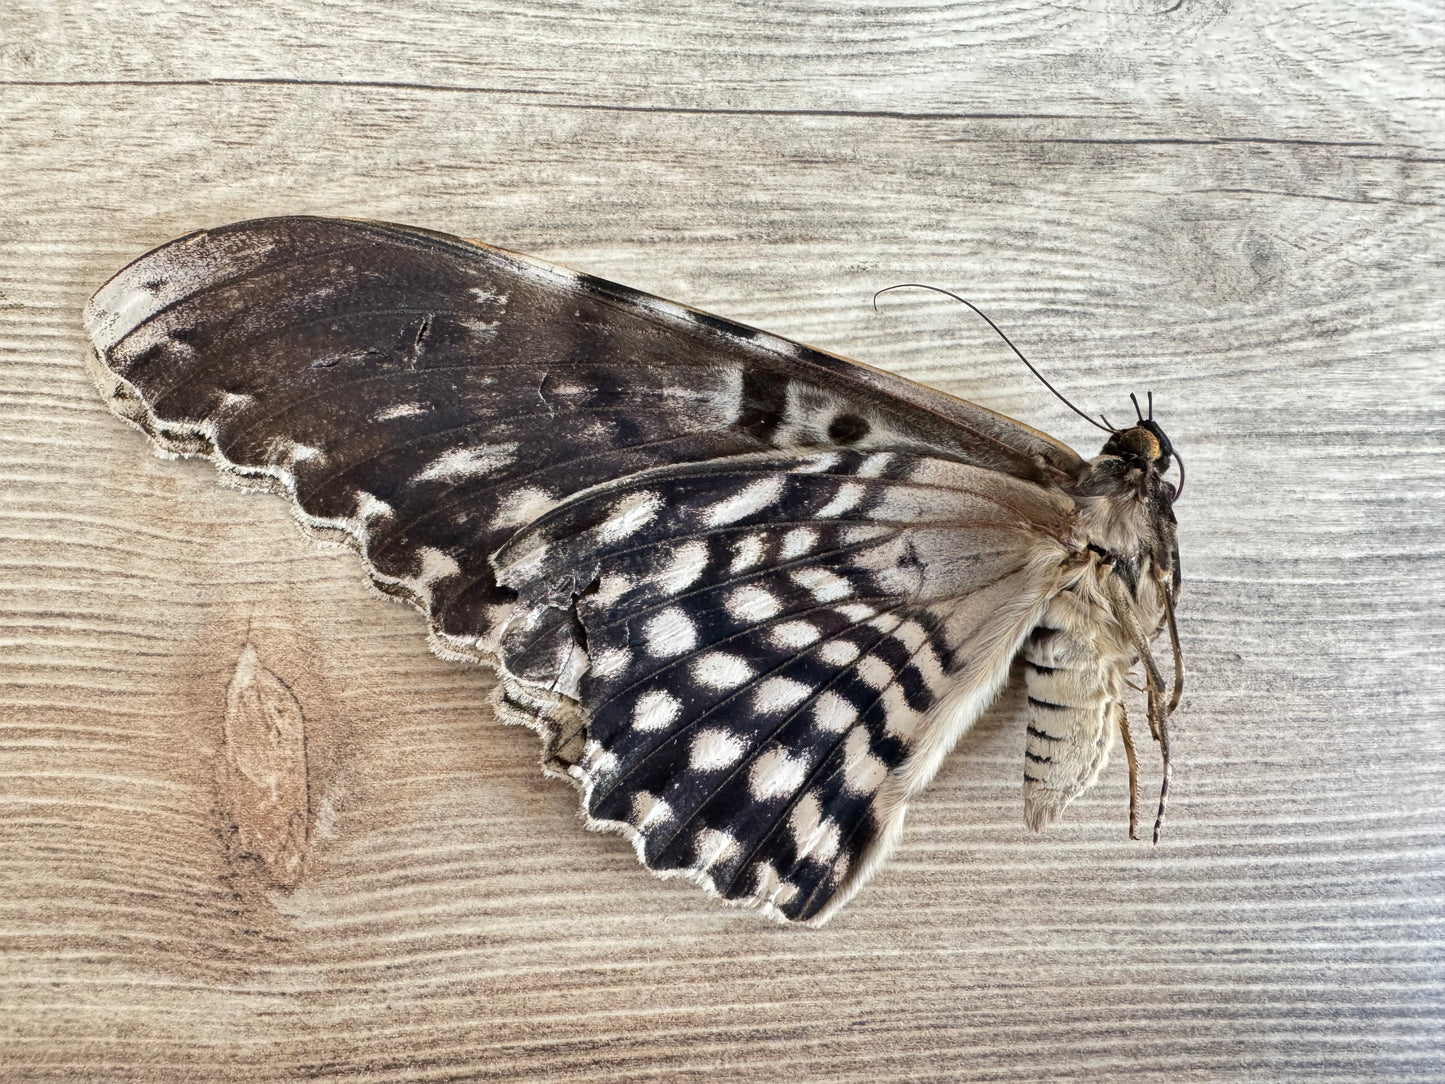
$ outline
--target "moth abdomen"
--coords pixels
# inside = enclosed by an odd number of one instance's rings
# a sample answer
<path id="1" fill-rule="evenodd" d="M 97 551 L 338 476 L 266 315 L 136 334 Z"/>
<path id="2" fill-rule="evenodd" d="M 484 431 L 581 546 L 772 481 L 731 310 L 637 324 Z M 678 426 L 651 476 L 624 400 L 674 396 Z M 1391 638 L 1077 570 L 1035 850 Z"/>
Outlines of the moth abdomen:
<path id="1" fill-rule="evenodd" d="M 1058 818 L 1071 801 L 1094 783 L 1107 761 L 1117 724 L 1118 685 L 1122 684 L 1118 666 L 1112 665 L 1076 608 L 1059 599 L 1046 618 L 1054 623 L 1038 625 L 1022 646 L 1027 712 L 1024 770 L 1025 821 L 1032 830 L 1040 831 Z"/>

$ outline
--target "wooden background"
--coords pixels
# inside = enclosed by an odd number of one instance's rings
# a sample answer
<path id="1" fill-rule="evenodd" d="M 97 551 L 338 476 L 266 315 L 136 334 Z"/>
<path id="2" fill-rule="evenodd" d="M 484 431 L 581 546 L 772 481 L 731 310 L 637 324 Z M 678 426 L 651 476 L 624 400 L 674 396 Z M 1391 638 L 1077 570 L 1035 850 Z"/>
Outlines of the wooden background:
<path id="1" fill-rule="evenodd" d="M 978 2 L 566 3 L 538 0 L 2 1 L 0 26 L 0 1075 L 6 1080 L 639 1080 L 1442 1079 L 1445 1062 L 1445 709 L 1442 430 L 1442 57 L 1441 11 L 1423 0 Z M 366 591 L 357 558 L 313 548 L 277 500 L 220 490 L 208 464 L 164 462 L 103 407 L 83 372 L 82 303 L 125 260 L 191 228 L 288 211 L 405 221 L 521 249 L 912 375 L 1027 420 L 1092 453 L 1100 436 L 1049 396 L 965 311 L 919 294 L 868 306 L 875 288 L 915 279 L 966 291 L 1088 409 L 1127 417 L 1127 392 L 1149 390 L 1191 473 L 1179 510 L 1187 595 L 1179 611 L 1191 682 L 1175 721 L 1175 804 L 1160 847 L 1126 841 L 1123 764 L 1044 839 L 1023 831 L 1019 787 L 1023 732 L 1005 704 L 964 740 L 913 814 L 897 859 L 824 931 L 784 929 L 646 875 L 620 840 L 579 830 L 572 791 L 538 776 L 534 738 L 491 717 L 486 673 L 429 656 L 418 615 Z M 303 727 L 310 822 L 292 868 L 237 853 L 230 769 L 258 701 L 227 695 L 249 642 L 272 706 Z"/>

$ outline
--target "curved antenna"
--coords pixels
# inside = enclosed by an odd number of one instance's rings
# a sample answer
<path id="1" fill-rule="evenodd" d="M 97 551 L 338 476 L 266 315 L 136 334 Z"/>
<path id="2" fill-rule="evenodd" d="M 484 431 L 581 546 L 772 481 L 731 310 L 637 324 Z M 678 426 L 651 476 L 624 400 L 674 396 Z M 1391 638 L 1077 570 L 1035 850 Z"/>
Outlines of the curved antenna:
<path id="1" fill-rule="evenodd" d="M 988 324 L 1013 351 L 1035 377 L 1062 402 L 1077 414 L 1096 427 L 1112 434 L 1118 431 L 1111 426 L 1101 425 L 1073 404 L 1044 377 L 1022 353 L 1003 331 L 975 304 L 949 290 L 925 284 L 915 283 L 902 283 L 879 290 L 873 296 L 873 305 L 877 312 L 877 298 L 884 293 L 903 288 L 918 288 L 932 291 L 949 297 L 967 306 Z"/>
<path id="2" fill-rule="evenodd" d="M 1179 466 L 1180 480 L 1171 503 L 1178 500 L 1184 490 L 1185 478 L 1185 465 L 1183 460 L 1176 449 L 1172 449 L 1174 458 Z"/>

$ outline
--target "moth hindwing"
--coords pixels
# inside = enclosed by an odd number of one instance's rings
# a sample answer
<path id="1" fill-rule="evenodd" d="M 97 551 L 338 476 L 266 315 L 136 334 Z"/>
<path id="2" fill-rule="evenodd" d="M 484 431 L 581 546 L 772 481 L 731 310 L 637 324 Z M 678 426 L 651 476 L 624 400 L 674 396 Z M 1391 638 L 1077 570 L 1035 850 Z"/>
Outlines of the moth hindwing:
<path id="1" fill-rule="evenodd" d="M 1152 731 L 1162 742 L 1168 709 L 1148 645 L 1171 621 L 1178 586 L 1168 440 L 1152 418 L 1118 432 L 1091 462 L 1030 427 L 927 387 L 741 325 L 512 253 L 405 226 L 283 217 L 193 233 L 141 257 L 101 287 L 86 310 L 97 383 L 112 408 L 169 452 L 209 456 L 223 471 L 284 490 L 304 524 L 345 534 L 363 556 L 373 583 L 423 609 L 440 653 L 497 666 L 500 714 L 540 732 L 546 769 L 578 784 L 589 825 L 626 835 L 646 866 L 783 919 L 821 924 L 860 888 L 898 839 L 905 810 L 964 730 L 989 706 L 1020 655 L 1029 697 L 1023 784 L 1026 822 L 1041 829 L 1096 780 L 1124 717 L 1126 677 L 1142 661 Z"/>

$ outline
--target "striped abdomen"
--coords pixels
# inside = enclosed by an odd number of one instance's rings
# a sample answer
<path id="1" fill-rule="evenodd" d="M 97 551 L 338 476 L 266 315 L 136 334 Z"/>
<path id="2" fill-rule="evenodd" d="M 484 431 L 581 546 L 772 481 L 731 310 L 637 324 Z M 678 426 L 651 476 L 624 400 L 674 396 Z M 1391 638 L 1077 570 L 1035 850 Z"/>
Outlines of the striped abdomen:
<path id="1" fill-rule="evenodd" d="M 1092 785 L 1107 761 L 1119 724 L 1127 659 L 1100 642 L 1098 621 L 1089 616 L 1070 591 L 1058 596 L 1039 625 L 1031 632 L 1022 649 L 1028 698 L 1024 777 L 1025 821 L 1032 830 L 1041 830 L 1057 819 L 1069 802 Z"/>

